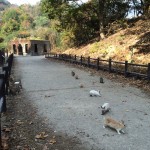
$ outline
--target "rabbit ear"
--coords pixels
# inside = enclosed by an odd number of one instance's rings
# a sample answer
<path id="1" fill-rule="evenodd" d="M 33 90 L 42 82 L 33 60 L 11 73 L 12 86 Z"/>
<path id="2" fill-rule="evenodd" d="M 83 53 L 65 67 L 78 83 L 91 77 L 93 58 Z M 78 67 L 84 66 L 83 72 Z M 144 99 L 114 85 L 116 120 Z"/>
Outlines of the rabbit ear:
<path id="1" fill-rule="evenodd" d="M 122 120 L 121 121 L 121 122 L 124 126 L 124 121 Z"/>

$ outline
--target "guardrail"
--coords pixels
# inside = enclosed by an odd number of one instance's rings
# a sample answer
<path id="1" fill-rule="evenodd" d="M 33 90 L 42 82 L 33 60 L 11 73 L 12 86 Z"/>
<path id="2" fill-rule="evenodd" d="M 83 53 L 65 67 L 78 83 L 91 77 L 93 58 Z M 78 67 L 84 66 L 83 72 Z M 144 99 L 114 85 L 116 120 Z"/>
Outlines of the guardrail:
<path id="1" fill-rule="evenodd" d="M 11 71 L 13 60 L 13 54 L 11 54 L 7 59 L 5 65 L 4 63 L 2 67 L 0 67 L 0 147 L 2 146 L 1 143 L 1 113 L 7 112 L 5 111 L 7 110 L 6 103 L 6 95 L 8 95 L 9 79 L 10 73 L 11 75 Z"/>
<path id="2" fill-rule="evenodd" d="M 150 63 L 149 63 L 146 65 L 137 64 L 129 63 L 128 61 L 122 62 L 113 61 L 112 59 L 107 60 L 103 60 L 99 58 L 94 58 L 72 55 L 63 54 L 47 53 L 45 56 L 45 58 L 52 58 L 61 60 L 72 63 L 85 66 L 85 67 L 94 68 L 98 70 L 102 70 L 107 71 L 110 73 L 116 73 L 124 75 L 126 77 L 134 77 L 142 79 L 149 80 L 150 82 Z"/>

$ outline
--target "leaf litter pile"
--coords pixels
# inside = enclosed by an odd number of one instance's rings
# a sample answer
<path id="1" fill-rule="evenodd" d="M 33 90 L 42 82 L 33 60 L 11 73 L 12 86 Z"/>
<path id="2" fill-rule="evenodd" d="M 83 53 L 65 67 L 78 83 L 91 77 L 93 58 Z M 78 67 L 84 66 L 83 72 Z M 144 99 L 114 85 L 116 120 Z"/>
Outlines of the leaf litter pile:
<path id="1" fill-rule="evenodd" d="M 58 132 L 54 130 L 49 126 L 47 124 L 47 119 L 45 118 L 41 118 L 41 117 L 37 115 L 37 109 L 33 107 L 28 103 L 26 98 L 22 90 L 22 92 L 17 95 L 7 97 L 7 112 L 2 114 L 1 117 L 2 129 L 2 150 L 77 150 L 81 149 L 83 150 L 85 149 L 77 137 L 69 137 L 67 134 Z"/>

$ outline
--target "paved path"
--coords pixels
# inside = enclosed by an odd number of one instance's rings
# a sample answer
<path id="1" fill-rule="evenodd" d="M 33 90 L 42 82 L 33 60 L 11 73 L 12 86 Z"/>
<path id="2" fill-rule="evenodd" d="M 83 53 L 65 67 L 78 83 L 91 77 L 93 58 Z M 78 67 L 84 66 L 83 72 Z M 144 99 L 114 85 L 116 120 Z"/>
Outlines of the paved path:
<path id="1" fill-rule="evenodd" d="M 33 105 L 37 107 L 39 115 L 47 119 L 49 125 L 57 132 L 61 132 L 66 133 L 70 136 L 77 136 L 87 148 L 87 150 L 102 150 L 100 149 L 109 150 L 150 150 L 150 97 L 140 91 L 141 90 L 126 85 L 124 86 L 120 83 L 115 83 L 108 80 L 104 78 L 105 83 L 100 85 L 98 76 L 90 76 L 89 72 L 75 68 L 72 66 L 45 59 L 44 56 L 35 56 L 20 57 L 22 56 L 14 58 L 18 63 L 18 67 L 14 70 L 19 72 L 18 78 L 21 78 L 23 86 L 23 92 L 27 95 L 28 99 Z M 103 129 L 103 118 L 100 107 L 104 102 L 109 102 L 112 108 L 109 115 L 116 119 L 120 120 L 124 120 L 126 126 L 125 130 L 126 134 L 118 135 L 116 131 L 109 129 L 110 128 Z M 90 89 L 100 90 L 102 95 L 101 97 L 89 97 L 89 91 Z M 78 80 L 71 76 L 71 71 L 74 70 L 78 74 L 79 78 Z M 80 84 L 84 84 L 84 88 L 80 88 Z"/>

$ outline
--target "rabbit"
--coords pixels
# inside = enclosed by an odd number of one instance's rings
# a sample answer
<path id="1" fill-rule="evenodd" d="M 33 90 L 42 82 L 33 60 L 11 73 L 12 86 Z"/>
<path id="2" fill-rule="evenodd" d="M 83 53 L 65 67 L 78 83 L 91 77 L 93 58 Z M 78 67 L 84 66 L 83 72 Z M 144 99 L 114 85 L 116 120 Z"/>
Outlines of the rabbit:
<path id="1" fill-rule="evenodd" d="M 94 90 L 90 90 L 89 95 L 92 96 L 101 96 L 99 89 L 98 91 Z"/>
<path id="2" fill-rule="evenodd" d="M 71 73 L 72 76 L 75 76 L 75 72 L 73 70 Z"/>
<path id="3" fill-rule="evenodd" d="M 104 81 L 102 77 L 100 77 L 100 83 L 104 83 Z"/>
<path id="4" fill-rule="evenodd" d="M 20 93 L 20 89 L 22 89 L 22 87 L 21 80 L 17 81 L 14 81 L 9 83 L 9 93 L 12 95 L 17 95 L 15 94 Z"/>
<path id="5" fill-rule="evenodd" d="M 103 115 L 108 112 L 110 111 L 110 104 L 109 103 L 105 103 L 101 106 L 102 110 L 102 115 Z"/>
<path id="6" fill-rule="evenodd" d="M 18 88 L 22 89 L 22 84 L 20 79 L 19 81 L 15 81 L 14 83 Z"/>
<path id="7" fill-rule="evenodd" d="M 79 79 L 78 75 L 75 75 L 75 79 Z"/>
<path id="8" fill-rule="evenodd" d="M 121 122 L 114 120 L 113 118 L 110 117 L 104 117 L 104 125 L 103 126 L 104 128 L 107 126 L 116 130 L 118 134 L 121 134 L 121 132 L 123 133 L 125 133 L 122 129 L 125 128 L 124 122 L 123 121 Z M 120 131 L 122 131 L 120 132 Z"/>
<path id="9" fill-rule="evenodd" d="M 82 84 L 79 85 L 80 88 L 84 88 L 84 85 Z"/>

